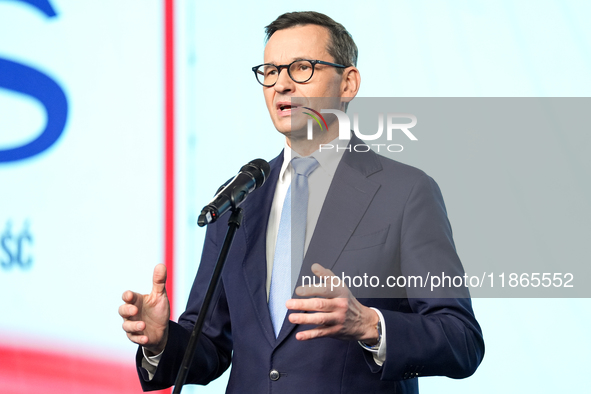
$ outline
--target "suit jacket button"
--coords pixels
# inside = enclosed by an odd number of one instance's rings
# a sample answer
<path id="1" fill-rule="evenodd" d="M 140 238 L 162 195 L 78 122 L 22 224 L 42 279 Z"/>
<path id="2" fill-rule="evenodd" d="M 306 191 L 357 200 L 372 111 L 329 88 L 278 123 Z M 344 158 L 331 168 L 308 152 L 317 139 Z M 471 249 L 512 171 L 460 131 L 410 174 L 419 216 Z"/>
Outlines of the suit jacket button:
<path id="1" fill-rule="evenodd" d="M 280 377 L 280 373 L 276 370 L 271 370 L 269 374 L 270 379 L 273 381 L 277 381 Z"/>

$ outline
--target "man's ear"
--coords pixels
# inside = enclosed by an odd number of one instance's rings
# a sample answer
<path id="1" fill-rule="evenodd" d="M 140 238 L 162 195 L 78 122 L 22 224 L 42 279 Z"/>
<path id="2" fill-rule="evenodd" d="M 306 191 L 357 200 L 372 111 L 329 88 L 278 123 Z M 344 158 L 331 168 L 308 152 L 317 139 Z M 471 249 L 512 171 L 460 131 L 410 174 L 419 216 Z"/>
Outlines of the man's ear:
<path id="1" fill-rule="evenodd" d="M 341 94 L 342 102 L 349 102 L 357 95 L 360 85 L 361 80 L 359 71 L 355 66 L 351 66 L 344 69 L 342 76 L 341 87 Z"/>

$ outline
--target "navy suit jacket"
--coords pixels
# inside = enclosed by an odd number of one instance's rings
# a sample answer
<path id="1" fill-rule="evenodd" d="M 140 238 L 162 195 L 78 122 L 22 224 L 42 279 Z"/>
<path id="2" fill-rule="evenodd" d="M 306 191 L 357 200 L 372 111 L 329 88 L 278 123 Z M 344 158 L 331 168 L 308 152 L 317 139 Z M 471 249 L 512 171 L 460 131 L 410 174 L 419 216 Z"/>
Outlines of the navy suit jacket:
<path id="1" fill-rule="evenodd" d="M 311 327 L 292 324 L 286 319 L 277 339 L 274 333 L 268 308 L 266 290 L 266 232 L 270 209 L 283 158 L 283 153 L 272 161 L 270 178 L 242 204 L 244 218 L 231 250 L 188 376 L 187 383 L 205 384 L 218 377 L 233 363 L 227 393 L 418 393 L 417 377 L 439 375 L 460 378 L 470 376 L 481 362 L 484 352 L 482 333 L 473 313 L 467 288 L 456 289 L 456 298 L 434 298 L 412 288 L 400 289 L 395 297 L 382 297 L 356 289 L 361 304 L 379 309 L 385 318 L 387 340 L 386 362 L 380 367 L 374 362 L 372 354 L 362 349 L 357 342 L 326 338 L 304 341 L 295 340 L 295 334 Z M 329 190 L 302 266 L 302 274 L 311 275 L 310 266 L 316 262 L 338 274 L 353 269 L 360 275 L 414 275 L 443 272 L 447 275 L 463 275 L 463 269 L 456 252 L 441 193 L 436 183 L 420 170 L 369 152 L 346 151 L 340 162 Z M 201 262 L 185 311 L 177 323 L 170 321 L 167 345 L 153 379 L 148 381 L 146 372 L 141 366 L 141 349 L 137 355 L 138 374 L 144 390 L 162 389 L 173 384 L 200 307 L 227 228 L 226 220 L 222 219 L 208 227 Z M 279 371 L 279 379 L 271 380 L 271 370 Z M 353 136 L 352 144 L 362 142 Z"/>

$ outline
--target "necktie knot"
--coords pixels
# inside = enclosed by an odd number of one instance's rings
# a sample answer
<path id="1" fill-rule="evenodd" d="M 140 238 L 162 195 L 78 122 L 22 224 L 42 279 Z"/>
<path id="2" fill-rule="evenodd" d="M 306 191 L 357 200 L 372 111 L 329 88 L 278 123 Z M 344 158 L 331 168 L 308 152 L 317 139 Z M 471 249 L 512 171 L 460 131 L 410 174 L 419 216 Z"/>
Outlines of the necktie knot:
<path id="1" fill-rule="evenodd" d="M 292 159 L 291 164 L 296 174 L 301 175 L 306 177 L 317 168 L 319 164 L 314 157 L 310 157 L 302 158 L 297 157 Z"/>

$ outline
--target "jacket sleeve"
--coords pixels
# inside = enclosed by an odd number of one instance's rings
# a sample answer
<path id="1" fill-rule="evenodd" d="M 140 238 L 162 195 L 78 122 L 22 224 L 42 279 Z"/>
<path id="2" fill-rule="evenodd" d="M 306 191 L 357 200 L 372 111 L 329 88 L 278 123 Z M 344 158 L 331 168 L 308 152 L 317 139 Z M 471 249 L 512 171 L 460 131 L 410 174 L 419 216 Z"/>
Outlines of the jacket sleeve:
<path id="1" fill-rule="evenodd" d="M 402 276 L 421 276 L 427 286 L 407 287 L 407 306 L 396 311 L 380 308 L 386 325 L 387 351 L 385 363 L 381 367 L 377 366 L 370 355 L 365 355 L 372 372 L 381 373 L 382 380 L 401 380 L 424 376 L 440 375 L 455 378 L 464 378 L 473 374 L 484 356 L 484 344 L 481 329 L 473 313 L 468 287 L 436 287 L 432 292 L 430 279 L 435 275 L 452 277 L 464 275 L 464 270 L 455 249 L 451 229 L 440 190 L 433 179 L 424 174 L 416 182 L 410 192 L 404 210 L 401 233 L 400 263 Z"/>

